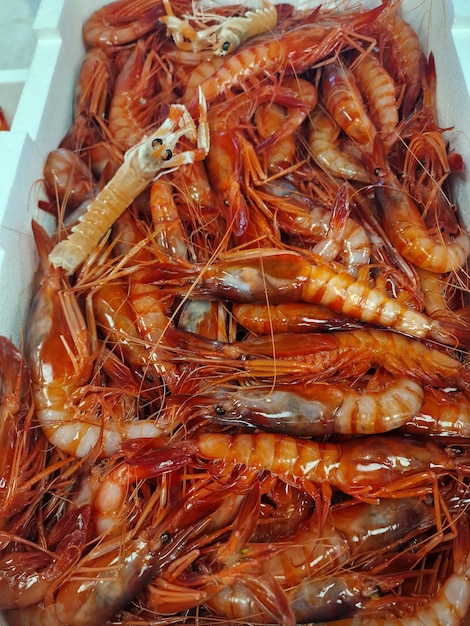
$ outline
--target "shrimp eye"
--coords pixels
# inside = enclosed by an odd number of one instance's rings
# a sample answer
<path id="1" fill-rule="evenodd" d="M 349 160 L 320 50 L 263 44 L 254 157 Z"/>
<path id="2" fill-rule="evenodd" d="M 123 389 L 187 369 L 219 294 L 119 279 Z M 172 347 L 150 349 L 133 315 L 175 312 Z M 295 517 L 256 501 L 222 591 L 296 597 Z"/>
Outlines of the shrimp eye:
<path id="1" fill-rule="evenodd" d="M 160 138 L 155 138 L 152 142 L 152 147 L 156 147 L 158 145 L 163 145 L 163 140 Z"/>
<path id="2" fill-rule="evenodd" d="M 225 41 L 222 45 L 222 49 L 225 53 L 226 52 L 229 50 L 230 46 L 230 41 Z"/>
<path id="3" fill-rule="evenodd" d="M 161 543 L 164 545 L 168 544 L 171 540 L 171 534 L 167 531 L 165 531 L 161 534 L 160 539 Z"/>
<path id="4" fill-rule="evenodd" d="M 220 416 L 225 415 L 226 411 L 225 410 L 222 406 L 218 405 L 216 405 L 214 411 L 215 409 L 215 413 Z"/>
<path id="5" fill-rule="evenodd" d="M 378 177 L 379 176 L 381 171 L 379 167 L 378 167 L 374 169 L 374 175 Z"/>
<path id="6" fill-rule="evenodd" d="M 168 161 L 172 158 L 173 154 L 171 150 L 169 149 L 167 149 L 162 157 L 161 157 L 163 161 Z"/>
<path id="7" fill-rule="evenodd" d="M 226 199 L 225 198 L 223 202 L 224 204 L 224 205 L 228 207 L 229 205 L 229 201 Z"/>

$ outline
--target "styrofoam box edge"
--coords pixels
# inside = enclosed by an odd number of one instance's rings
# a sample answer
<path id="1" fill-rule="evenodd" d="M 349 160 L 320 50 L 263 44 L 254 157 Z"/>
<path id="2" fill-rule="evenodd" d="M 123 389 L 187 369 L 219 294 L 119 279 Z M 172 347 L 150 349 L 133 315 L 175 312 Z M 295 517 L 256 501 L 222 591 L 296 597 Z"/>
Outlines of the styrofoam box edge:
<path id="1" fill-rule="evenodd" d="M 81 29 L 77 27 L 95 10 L 105 4 L 107 0 L 42 0 L 39 6 L 34 26 L 37 43 L 31 66 L 27 74 L 10 131 L 0 134 L 0 283 L 3 295 L 0 311 L 0 334 L 9 337 L 19 345 L 29 294 L 29 286 L 37 263 L 31 234 L 31 218 L 37 219 L 49 229 L 53 228 L 51 220 L 36 207 L 41 194 L 40 182 L 44 160 L 50 150 L 56 147 L 68 129 L 72 114 L 73 93 L 77 75 L 84 53 Z M 441 126 L 454 126 L 448 134 L 452 147 L 462 155 L 466 163 L 470 164 L 470 136 L 462 130 L 470 128 L 470 63 L 470 18 L 466 0 L 403 0 L 403 15 L 419 33 L 426 52 L 434 51 L 438 75 L 438 112 Z M 470 225 L 470 185 L 466 177 L 455 184 L 455 197 L 466 220 Z M 315 0 L 300 0 L 296 3 L 301 9 L 318 4 Z"/>

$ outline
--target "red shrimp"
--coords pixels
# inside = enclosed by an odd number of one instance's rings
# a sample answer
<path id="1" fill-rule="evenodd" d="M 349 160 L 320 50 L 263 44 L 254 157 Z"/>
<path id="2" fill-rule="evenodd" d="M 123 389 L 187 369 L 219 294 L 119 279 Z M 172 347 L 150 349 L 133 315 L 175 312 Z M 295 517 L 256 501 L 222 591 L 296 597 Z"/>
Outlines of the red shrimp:
<path id="1" fill-rule="evenodd" d="M 359 53 L 351 63 L 350 70 L 361 92 L 364 96 L 371 116 L 377 130 L 383 139 L 388 150 L 396 139 L 395 131 L 399 121 L 399 116 L 395 93 L 395 83 L 373 51 Z"/>
<path id="2" fill-rule="evenodd" d="M 50 592 L 53 585 L 57 584 L 67 576 L 69 571 L 76 565 L 86 545 L 92 512 L 90 505 L 83 505 L 68 512 L 59 520 L 48 537 L 48 545 L 46 549 L 36 545 L 34 551 L 29 545 L 29 549 L 4 552 L 0 560 L 0 609 L 18 609 L 30 607 L 43 601 Z"/>
<path id="3" fill-rule="evenodd" d="M 397 333 L 381 330 L 363 329 L 330 333 L 284 334 L 251 338 L 229 346 L 220 346 L 220 351 L 225 351 L 232 357 L 237 354 L 244 359 L 244 368 L 253 373 L 259 371 L 262 375 L 281 376 L 292 376 L 295 367 L 299 366 L 298 377 L 303 370 L 306 375 L 321 377 L 338 376 L 345 372 L 348 379 L 364 375 L 372 367 L 381 366 L 390 373 L 397 376 L 408 375 L 424 383 L 444 388 L 448 386 L 467 390 L 470 382 L 470 374 L 466 366 L 458 359 L 447 353 L 428 346 L 421 342 Z M 273 361 L 258 360 L 261 355 L 270 357 Z M 255 360 L 250 360 L 249 355 Z"/>
<path id="4" fill-rule="evenodd" d="M 33 228 L 41 259 L 44 274 L 39 276 L 39 281 L 34 294 L 29 319 L 26 346 L 27 359 L 31 370 L 36 416 L 47 438 L 57 447 L 72 456 L 85 456 L 95 449 L 106 455 L 116 450 L 124 439 L 145 436 L 158 436 L 160 432 L 154 421 L 147 420 L 125 419 L 125 415 L 106 415 L 98 394 L 92 394 L 86 401 L 86 389 L 92 378 L 94 362 L 91 338 L 75 296 L 61 272 L 50 267 L 45 258 L 52 245 L 40 225 L 34 224 Z"/>
<path id="5" fill-rule="evenodd" d="M 43 171 L 46 190 L 50 199 L 65 211 L 76 209 L 86 201 L 90 200 L 95 188 L 96 182 L 89 169 L 76 153 L 66 148 L 60 148 L 49 152 L 45 162 Z"/>
<path id="6" fill-rule="evenodd" d="M 234 392 L 216 394 L 213 419 L 223 424 L 244 425 L 258 427 L 263 430 L 300 437 L 310 437 L 333 433 L 350 434 L 372 434 L 385 432 L 402 426 L 419 412 L 423 403 L 424 395 L 422 386 L 411 378 L 401 377 L 385 384 L 383 389 L 374 391 L 354 389 L 347 385 L 328 383 L 311 383 L 307 385 L 293 385 L 262 387 L 257 386 L 240 388 Z"/>
<path id="7" fill-rule="evenodd" d="M 325 522 L 321 522 L 316 513 L 292 535 L 272 544 L 259 545 L 250 541 L 240 547 L 239 562 L 211 576 L 227 586 L 204 603 L 220 615 L 233 618 L 248 620 L 252 623 L 271 623 L 266 606 L 252 584 L 252 576 L 257 574 L 265 579 L 272 593 L 276 588 L 297 619 L 308 614 L 301 598 L 312 591 L 312 587 L 322 589 L 326 579 L 333 580 L 337 572 L 347 571 L 349 565 L 367 555 L 374 554 L 380 566 L 380 555 L 386 553 L 390 558 L 408 543 L 421 535 L 436 524 L 436 511 L 414 498 L 402 498 L 391 501 L 384 500 L 376 504 L 357 503 L 332 511 Z M 333 614 L 328 594 L 323 593 L 310 604 L 309 612 L 313 616 Z M 365 590 L 368 575 L 369 586 L 374 578 L 382 581 L 386 591 L 386 579 L 372 571 L 363 574 L 361 589 Z M 338 601 L 337 614 L 344 615 L 348 609 Z M 419 562 L 420 556 L 417 551 L 413 558 L 415 563 Z M 395 586 L 401 578 L 394 576 Z M 296 623 L 292 619 L 281 624 Z M 358 571 L 358 581 L 362 572 Z"/>
<path id="8" fill-rule="evenodd" d="M 103 47 L 123 45 L 135 41 L 158 27 L 160 18 L 165 14 L 163 4 L 154 0 L 117 0 L 107 4 L 96 10 L 85 22 L 83 29 L 83 35 L 85 43 L 92 47 Z"/>
<path id="9" fill-rule="evenodd" d="M 459 227 L 459 232 L 454 236 L 444 237 L 438 225 L 428 229 L 425 223 L 423 217 L 414 201 L 401 184 L 385 160 L 382 143 L 378 140 L 374 143 L 374 153 L 370 163 L 371 176 L 375 183 L 375 193 L 381 212 L 381 218 L 384 229 L 395 247 L 406 259 L 420 268 L 439 273 L 449 272 L 461 268 L 465 263 L 470 252 L 470 236 L 463 227 Z"/>
<path id="10" fill-rule="evenodd" d="M 340 146 L 338 138 L 341 129 L 337 123 L 319 107 L 317 107 L 308 118 L 309 129 L 308 136 L 308 145 L 309 151 L 316 163 L 327 172 L 344 179 L 368 183 L 370 179 L 368 172 L 357 155 L 356 155 L 349 150 L 347 145 Z"/>
<path id="11" fill-rule="evenodd" d="M 258 335 L 267 335 L 281 333 L 302 333 L 326 330 L 330 331 L 339 330 L 345 330 L 362 327 L 359 323 L 346 316 L 335 313 L 325 306 L 299 302 L 287 302 L 282 304 L 274 305 L 250 304 L 233 304 L 231 311 L 238 323 L 246 329 Z"/>
<path id="12" fill-rule="evenodd" d="M 250 470 L 268 471 L 287 482 L 302 485 L 309 481 L 315 484 L 327 484 L 357 499 L 368 501 L 374 498 L 400 498 L 412 493 L 430 493 L 436 477 L 444 473 L 460 470 L 465 466 L 465 460 L 460 461 L 430 440 L 424 441 L 398 435 L 384 435 L 366 436 L 339 443 L 322 443 L 269 433 L 239 434 L 234 435 L 211 432 L 198 435 L 184 444 L 187 450 L 202 458 L 216 462 L 220 465 L 243 466 Z"/>
<path id="13" fill-rule="evenodd" d="M 371 152 L 377 130 L 368 115 L 365 104 L 360 91 L 350 70 L 339 61 L 325 65 L 322 71 L 322 88 L 325 105 L 332 117 L 348 136 L 356 142 L 366 151 Z"/>
<path id="14" fill-rule="evenodd" d="M 378 18 L 376 25 L 385 67 L 397 83 L 403 87 L 400 99 L 402 117 L 407 118 L 412 111 L 421 91 L 425 60 L 420 41 L 418 35 L 411 26 L 399 13 L 400 2 L 389 2 L 387 8 Z"/>
<path id="15" fill-rule="evenodd" d="M 470 398 L 466 392 L 453 388 L 442 389 L 426 386 L 424 390 L 424 397 L 422 406 L 416 415 L 403 426 L 402 430 L 412 433 L 432 434 L 450 437 L 470 437 Z"/>
<path id="16" fill-rule="evenodd" d="M 146 40 L 139 39 L 116 78 L 109 108 L 108 121 L 109 130 L 117 146 L 124 151 L 141 141 L 145 134 L 150 134 L 158 118 L 162 105 L 170 104 L 171 79 L 161 67 L 162 63 L 156 49 L 155 39 L 151 37 Z M 163 80 L 164 85 L 160 84 Z"/>
<path id="17" fill-rule="evenodd" d="M 192 111 L 197 95 L 196 89 L 200 86 L 207 102 L 211 102 L 219 95 L 247 80 L 252 80 L 271 72 L 302 73 L 339 50 L 347 39 L 373 22 L 385 8 L 383 4 L 369 11 L 340 15 L 335 26 L 325 26 L 318 22 L 306 24 L 281 33 L 272 38 L 264 37 L 260 40 L 250 41 L 232 55 L 224 58 L 224 63 L 206 67 L 203 75 L 197 67 L 189 78 L 183 100 Z M 201 83 L 201 75 L 207 76 Z"/>
<path id="18" fill-rule="evenodd" d="M 189 279 L 195 292 L 243 303 L 264 303 L 277 304 L 289 301 L 298 301 L 326 305 L 333 311 L 353 318 L 396 330 L 420 338 L 431 337 L 440 342 L 453 344 L 454 340 L 438 322 L 388 296 L 383 290 L 371 287 L 369 283 L 355 278 L 348 272 L 331 264 L 322 263 L 314 264 L 297 252 L 266 248 L 227 254 L 211 265 L 193 270 L 165 265 L 148 271 L 148 281 L 157 280 L 183 282 Z"/>

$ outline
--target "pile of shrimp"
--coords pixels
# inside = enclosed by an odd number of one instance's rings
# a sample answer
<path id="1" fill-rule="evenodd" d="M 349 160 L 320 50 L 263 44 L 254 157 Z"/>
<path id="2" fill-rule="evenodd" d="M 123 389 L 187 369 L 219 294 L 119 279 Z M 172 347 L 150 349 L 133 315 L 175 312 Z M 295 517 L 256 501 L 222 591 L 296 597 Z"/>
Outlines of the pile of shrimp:
<path id="1" fill-rule="evenodd" d="M 45 161 L 43 210 L 55 214 L 58 228 L 52 237 L 35 221 L 32 225 L 39 261 L 22 347 L 0 337 L 0 431 L 2 442 L 0 493 L 0 609 L 14 626 L 277 624 L 287 626 L 310 623 L 459 625 L 470 606 L 470 377 L 469 238 L 451 194 L 451 182 L 464 174 L 464 165 L 437 121 L 435 106 L 436 72 L 432 53 L 426 55 L 396 0 L 384 0 L 369 10 L 357 5 L 297 10 L 288 3 L 208 7 L 185 0 L 117 0 L 94 12 L 82 27 L 86 53 L 76 84 L 72 126 Z"/>

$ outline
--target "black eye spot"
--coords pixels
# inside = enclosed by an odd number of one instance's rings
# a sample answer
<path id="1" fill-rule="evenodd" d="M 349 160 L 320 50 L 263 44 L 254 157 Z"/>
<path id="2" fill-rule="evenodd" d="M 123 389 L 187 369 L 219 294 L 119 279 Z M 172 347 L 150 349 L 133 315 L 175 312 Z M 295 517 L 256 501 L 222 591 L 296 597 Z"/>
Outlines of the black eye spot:
<path id="1" fill-rule="evenodd" d="M 230 47 L 230 43 L 229 41 L 225 41 L 222 45 L 222 49 L 225 53 L 226 52 L 228 51 Z"/>
<path id="2" fill-rule="evenodd" d="M 165 531 L 161 534 L 160 539 L 161 543 L 164 545 L 168 544 L 171 540 L 171 534 L 167 531 Z"/>
<path id="3" fill-rule="evenodd" d="M 378 167 L 374 169 L 374 175 L 378 177 L 379 176 L 380 176 L 381 171 L 379 167 Z"/>
<path id="4" fill-rule="evenodd" d="M 152 147 L 156 147 L 158 145 L 163 145 L 163 140 L 160 138 L 155 138 L 152 142 Z"/>
<path id="5" fill-rule="evenodd" d="M 167 149 L 164 155 L 161 157 L 163 161 L 167 161 L 171 159 L 173 155 L 172 151 L 169 149 Z"/>
<path id="6" fill-rule="evenodd" d="M 222 406 L 218 405 L 216 405 L 214 411 L 215 409 L 215 413 L 220 416 L 225 415 L 226 411 L 225 410 Z"/>

